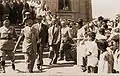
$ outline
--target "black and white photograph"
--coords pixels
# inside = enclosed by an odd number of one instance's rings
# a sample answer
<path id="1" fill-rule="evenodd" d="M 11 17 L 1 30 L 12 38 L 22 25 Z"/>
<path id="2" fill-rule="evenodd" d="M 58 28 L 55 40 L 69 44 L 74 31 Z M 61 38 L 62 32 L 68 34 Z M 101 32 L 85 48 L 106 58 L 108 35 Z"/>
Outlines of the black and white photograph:
<path id="1" fill-rule="evenodd" d="M 120 43 L 119 45 L 120 39 L 120 0 L 0 0 L 0 76 L 18 76 L 16 75 L 23 76 L 85 76 L 90 75 L 88 76 L 96 75 L 100 76 L 114 75 L 119 75 L 120 71 Z"/>

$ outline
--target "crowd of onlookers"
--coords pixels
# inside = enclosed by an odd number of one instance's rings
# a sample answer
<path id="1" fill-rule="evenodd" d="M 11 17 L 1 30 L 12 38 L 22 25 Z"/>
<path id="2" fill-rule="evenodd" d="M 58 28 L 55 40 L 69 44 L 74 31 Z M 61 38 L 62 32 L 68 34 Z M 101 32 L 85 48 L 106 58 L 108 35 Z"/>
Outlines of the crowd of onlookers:
<path id="1" fill-rule="evenodd" d="M 47 7 L 46 2 L 41 0 L 42 1 L 37 0 L 25 1 L 21 2 L 21 0 L 1 0 L 0 3 L 0 22 L 1 24 L 3 20 L 7 18 L 5 17 L 8 17 L 11 23 L 11 24 L 15 25 L 22 22 L 26 16 L 25 12 L 26 14 L 26 12 L 30 12 L 30 17 L 34 20 L 36 17 L 41 15 L 42 16 L 48 16 L 46 17 L 49 21 L 51 18 L 51 13 L 48 6 Z"/>
<path id="2" fill-rule="evenodd" d="M 0 20 L 1 24 L 0 25 L 2 26 L 0 29 L 0 45 L 1 53 L 0 51 L 1 59 L 1 65 L 4 73 L 5 71 L 5 58 L 6 54 L 11 57 L 12 65 L 13 70 L 15 70 L 15 66 L 14 61 L 15 60 L 14 55 L 19 44 L 22 38 L 24 38 L 23 43 L 22 51 L 25 53 L 25 60 L 27 64 L 27 72 L 33 72 L 33 68 L 35 60 L 37 59 L 37 68 L 41 71 L 44 60 L 43 62 L 43 52 L 45 47 L 48 47 L 50 52 L 49 59 L 50 57 L 50 65 L 55 64 L 56 64 L 58 60 L 74 61 L 81 69 L 84 73 L 87 69 L 88 73 L 119 73 L 120 69 L 120 53 L 119 49 L 120 43 L 119 45 L 120 21 L 119 16 L 118 14 L 114 22 L 114 20 L 107 19 L 101 16 L 89 22 L 85 22 L 83 19 L 79 18 L 77 22 L 71 19 L 63 19 L 56 15 L 57 14 L 52 14 L 49 8 L 44 0 L 40 1 L 33 1 L 33 0 L 26 2 L 20 2 L 19 0 L 15 1 L 1 1 L 0 4 Z M 17 36 L 14 28 L 9 26 L 10 25 L 24 25 L 24 27 L 21 31 L 21 34 L 19 38 Z M 13 37 L 17 40 L 16 45 L 12 45 L 10 44 L 14 44 L 14 42 L 12 42 L 13 38 Z"/>
<path id="3" fill-rule="evenodd" d="M 108 19 L 103 18 L 101 15 L 99 18 L 90 22 L 86 25 L 85 25 L 79 29 L 77 35 L 78 39 L 81 39 L 82 37 L 82 40 L 79 40 L 77 47 L 78 52 L 77 50 L 78 57 L 77 55 L 78 61 L 78 65 L 79 65 L 84 69 L 82 69 L 83 71 L 87 70 L 89 74 L 90 73 L 118 73 L 120 71 L 119 66 L 119 40 L 120 34 L 119 36 L 120 30 L 119 25 L 120 27 L 120 25 L 118 17 L 117 16 L 115 21 L 111 21 Z"/>

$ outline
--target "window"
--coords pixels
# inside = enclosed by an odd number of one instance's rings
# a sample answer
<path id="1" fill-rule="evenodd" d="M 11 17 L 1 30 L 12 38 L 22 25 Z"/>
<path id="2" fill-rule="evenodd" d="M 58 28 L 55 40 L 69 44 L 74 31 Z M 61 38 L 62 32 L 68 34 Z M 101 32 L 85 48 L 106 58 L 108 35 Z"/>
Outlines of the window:
<path id="1" fill-rule="evenodd" d="M 69 10 L 71 10 L 70 7 L 70 0 L 59 0 L 59 10 L 71 11 Z"/>

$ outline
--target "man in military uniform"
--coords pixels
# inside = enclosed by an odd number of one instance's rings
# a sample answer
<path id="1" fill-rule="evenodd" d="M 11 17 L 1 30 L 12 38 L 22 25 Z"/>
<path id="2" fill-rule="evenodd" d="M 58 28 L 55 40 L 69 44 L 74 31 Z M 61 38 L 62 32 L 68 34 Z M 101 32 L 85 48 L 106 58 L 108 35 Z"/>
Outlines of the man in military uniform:
<path id="1" fill-rule="evenodd" d="M 10 26 L 10 22 L 7 18 L 5 21 L 4 19 L 3 25 L 4 26 L 0 28 L 0 52 L 1 60 L 2 72 L 5 73 L 5 59 L 7 54 L 10 58 L 12 62 L 12 69 L 15 70 L 14 59 L 15 61 L 14 52 L 13 54 L 14 44 L 14 39 L 12 38 L 17 38 L 17 36 L 14 28 Z"/>

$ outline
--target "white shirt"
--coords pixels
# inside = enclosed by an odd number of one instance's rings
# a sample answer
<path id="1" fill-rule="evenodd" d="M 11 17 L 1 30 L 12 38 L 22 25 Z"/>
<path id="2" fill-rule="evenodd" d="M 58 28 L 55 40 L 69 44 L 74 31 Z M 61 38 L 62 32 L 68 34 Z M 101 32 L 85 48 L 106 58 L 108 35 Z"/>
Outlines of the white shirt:
<path id="1" fill-rule="evenodd" d="M 0 30 L 1 38 L 5 38 L 8 37 L 8 31 L 9 29 L 4 26 L 0 28 Z"/>
<path id="2" fill-rule="evenodd" d="M 87 65 L 90 66 L 96 67 L 95 66 L 97 65 L 98 61 L 98 50 L 97 43 L 94 41 L 87 41 L 85 44 L 86 55 L 87 53 L 88 55 L 90 51 L 91 55 L 87 57 L 89 58 L 87 58 L 88 60 Z"/>
<path id="3" fill-rule="evenodd" d="M 98 33 L 96 35 L 96 39 L 100 40 L 101 39 L 105 39 L 106 41 L 107 37 Z"/>

